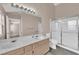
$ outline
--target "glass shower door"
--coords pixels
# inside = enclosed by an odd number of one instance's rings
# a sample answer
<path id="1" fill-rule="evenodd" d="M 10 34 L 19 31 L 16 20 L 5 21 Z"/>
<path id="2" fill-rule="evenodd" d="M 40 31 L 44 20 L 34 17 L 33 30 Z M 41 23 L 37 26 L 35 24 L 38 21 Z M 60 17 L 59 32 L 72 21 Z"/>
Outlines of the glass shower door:
<path id="1" fill-rule="evenodd" d="M 62 45 L 64 45 L 70 48 L 77 49 L 78 49 L 78 27 L 77 26 L 78 18 L 74 17 L 70 18 L 68 18 L 63 20 L 62 27 Z"/>
<path id="2" fill-rule="evenodd" d="M 52 24 L 52 38 L 56 45 L 57 44 L 61 44 L 61 23 L 57 21 L 53 21 Z"/>

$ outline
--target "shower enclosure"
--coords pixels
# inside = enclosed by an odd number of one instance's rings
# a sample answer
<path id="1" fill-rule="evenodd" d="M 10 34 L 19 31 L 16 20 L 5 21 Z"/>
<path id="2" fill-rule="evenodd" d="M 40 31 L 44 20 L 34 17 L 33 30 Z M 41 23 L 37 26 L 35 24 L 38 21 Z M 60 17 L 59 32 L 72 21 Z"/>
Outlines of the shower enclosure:
<path id="1" fill-rule="evenodd" d="M 52 26 L 52 41 L 56 42 L 53 44 L 57 44 L 56 45 L 65 47 L 76 50 L 78 51 L 79 47 L 79 17 L 78 16 L 75 16 L 71 17 L 66 17 L 68 18 L 64 17 L 64 18 L 57 19 L 51 22 Z"/>

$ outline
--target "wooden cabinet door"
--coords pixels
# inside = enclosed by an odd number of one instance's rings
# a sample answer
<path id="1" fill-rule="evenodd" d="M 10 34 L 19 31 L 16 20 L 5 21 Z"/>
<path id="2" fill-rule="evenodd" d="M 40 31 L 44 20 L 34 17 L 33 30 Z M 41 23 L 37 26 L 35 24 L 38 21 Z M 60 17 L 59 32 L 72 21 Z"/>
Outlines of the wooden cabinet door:
<path id="1" fill-rule="evenodd" d="M 42 55 L 48 52 L 49 48 L 49 40 L 47 39 L 48 40 L 43 40 L 33 44 L 33 49 L 34 53 L 32 54 L 37 55 Z"/>
<path id="2" fill-rule="evenodd" d="M 33 55 L 40 55 L 39 43 L 40 42 L 37 42 L 33 44 Z"/>
<path id="3" fill-rule="evenodd" d="M 39 48 L 35 48 L 33 51 L 33 55 L 41 55 L 41 50 Z"/>
<path id="4" fill-rule="evenodd" d="M 48 40 L 44 40 L 39 42 L 39 46 L 40 52 L 42 55 L 48 52 L 49 50 L 49 40 L 47 39 Z"/>
<path id="5" fill-rule="evenodd" d="M 25 49 L 25 55 L 32 55 L 32 48 L 33 50 L 32 45 L 29 45 L 24 47 Z"/>
<path id="6" fill-rule="evenodd" d="M 49 49 L 48 45 L 41 45 L 43 46 L 39 47 L 40 48 L 40 52 L 42 55 L 48 52 L 49 50 Z"/>

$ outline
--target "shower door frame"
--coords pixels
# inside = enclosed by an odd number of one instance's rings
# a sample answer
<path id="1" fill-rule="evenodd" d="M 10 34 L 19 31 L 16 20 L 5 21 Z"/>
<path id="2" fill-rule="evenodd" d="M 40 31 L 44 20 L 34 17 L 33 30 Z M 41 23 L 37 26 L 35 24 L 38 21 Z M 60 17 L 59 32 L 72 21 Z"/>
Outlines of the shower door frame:
<path id="1" fill-rule="evenodd" d="M 53 28 L 52 31 L 52 36 L 53 36 L 53 32 L 58 32 L 60 34 L 58 35 L 59 39 L 56 40 L 58 40 L 57 44 L 62 44 L 62 39 L 61 41 L 62 37 L 62 28 L 61 30 L 62 26 L 61 28 L 61 22 L 56 20 L 51 22 L 53 23 L 51 24 L 54 24 L 54 22 L 56 27 L 56 23 L 58 24 L 58 28 L 60 28 L 60 30 L 53 31 Z M 51 38 L 54 40 L 56 39 L 53 39 L 53 37 Z M 59 26 L 59 24 L 60 24 L 60 25 Z M 59 37 L 59 36 L 60 36 L 61 37 Z M 60 42 L 59 43 L 59 41 L 60 41 Z"/>
<path id="2" fill-rule="evenodd" d="M 77 17 L 76 22 L 77 25 L 76 26 L 77 31 L 78 33 L 77 33 L 79 37 L 79 26 L 78 27 L 79 23 L 79 17 L 77 16 L 73 16 L 72 17 L 64 18 L 59 18 L 58 20 L 62 19 L 61 20 L 70 18 L 75 17 Z M 63 35 L 62 31 L 63 33 L 62 28 L 62 24 L 61 27 L 61 43 L 56 44 L 59 45 L 57 44 L 62 45 L 63 45 L 62 42 L 63 42 L 62 39 L 63 41 L 62 36 Z M 79 47 L 79 42 L 78 43 L 78 49 Z M 79 41 L 79 38 L 77 36 L 78 40 Z M 63 22 L 64 21 L 60 22 L 63 23 Z"/>

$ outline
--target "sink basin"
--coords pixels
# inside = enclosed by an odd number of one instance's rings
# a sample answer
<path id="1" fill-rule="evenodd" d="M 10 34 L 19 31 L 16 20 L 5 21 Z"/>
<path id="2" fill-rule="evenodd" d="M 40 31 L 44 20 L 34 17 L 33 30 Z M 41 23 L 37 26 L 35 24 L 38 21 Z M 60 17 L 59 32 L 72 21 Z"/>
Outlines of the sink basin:
<path id="1" fill-rule="evenodd" d="M 0 45 L 0 49 L 7 49 L 11 48 L 15 46 L 14 44 L 5 44 L 1 46 Z"/>
<path id="2" fill-rule="evenodd" d="M 12 48 L 16 46 L 16 42 L 18 45 L 19 41 L 15 40 L 10 40 L 12 41 L 9 41 L 6 43 L 1 44 L 0 49 L 8 49 Z"/>
<path id="3" fill-rule="evenodd" d="M 13 47 L 15 46 L 9 45 L 5 45 L 1 47 L 0 48 L 1 49 L 8 49 Z"/>

